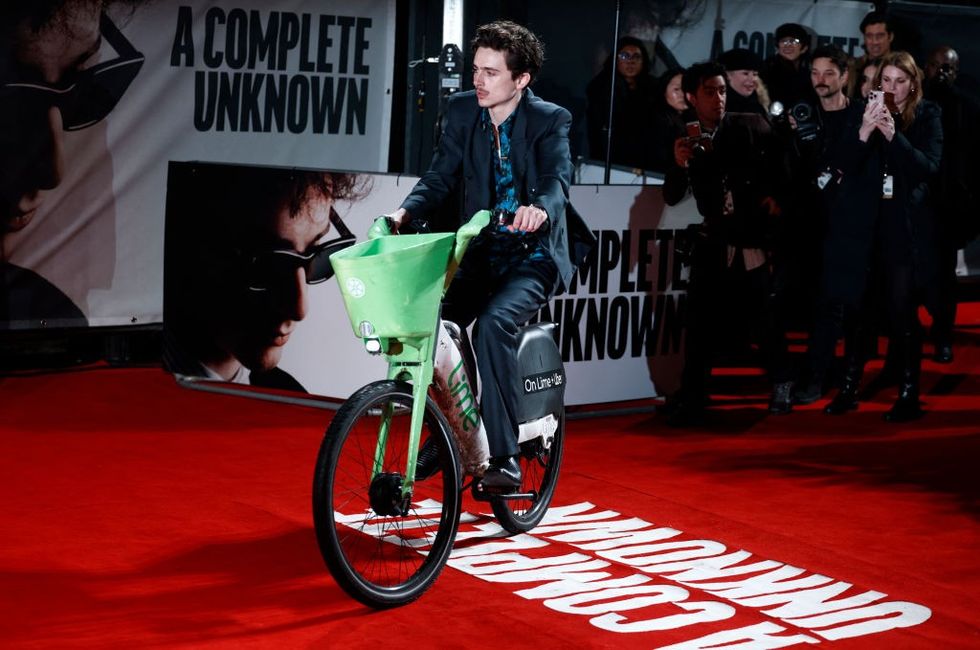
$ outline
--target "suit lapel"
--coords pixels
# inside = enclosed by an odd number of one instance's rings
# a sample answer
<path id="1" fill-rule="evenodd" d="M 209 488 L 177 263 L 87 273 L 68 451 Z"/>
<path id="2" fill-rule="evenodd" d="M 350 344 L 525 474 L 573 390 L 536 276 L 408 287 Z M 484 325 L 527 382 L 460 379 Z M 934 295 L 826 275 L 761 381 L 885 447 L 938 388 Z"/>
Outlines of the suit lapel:
<path id="1" fill-rule="evenodd" d="M 515 180 L 522 184 L 516 187 L 518 200 L 522 205 L 527 199 L 526 192 L 528 147 L 527 134 L 527 118 L 528 112 L 527 105 L 534 96 L 530 89 L 526 89 L 515 118 L 514 126 L 511 136 L 511 162 Z"/>
<path id="2" fill-rule="evenodd" d="M 492 166 L 492 156 L 495 155 L 490 144 L 493 135 L 487 130 L 493 127 L 483 124 L 483 109 L 478 109 L 469 151 L 470 161 L 469 169 L 473 170 L 467 174 L 467 186 L 475 191 L 474 202 L 482 208 L 490 206 L 493 193 L 492 188 L 493 179 Z"/>

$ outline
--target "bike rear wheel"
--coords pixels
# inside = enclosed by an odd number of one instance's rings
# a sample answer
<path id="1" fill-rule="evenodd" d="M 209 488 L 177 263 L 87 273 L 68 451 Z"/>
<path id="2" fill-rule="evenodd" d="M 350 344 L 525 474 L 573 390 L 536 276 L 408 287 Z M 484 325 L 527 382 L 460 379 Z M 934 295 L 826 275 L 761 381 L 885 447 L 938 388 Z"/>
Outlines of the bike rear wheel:
<path id="1" fill-rule="evenodd" d="M 519 459 L 522 471 L 522 484 L 516 493 L 533 494 L 534 498 L 509 499 L 498 497 L 491 498 L 491 506 L 495 516 L 502 527 L 512 533 L 522 533 L 531 530 L 541 521 L 549 506 L 555 491 L 562 459 L 565 428 L 565 416 L 563 408 L 557 415 L 558 422 L 550 448 L 545 449 L 539 437 L 521 444 Z"/>
<path id="2" fill-rule="evenodd" d="M 426 400 L 421 439 L 431 438 L 439 449 L 439 472 L 427 480 L 416 481 L 409 501 L 405 502 L 400 495 L 408 457 L 411 410 L 414 401 L 411 384 L 399 381 L 379 381 L 365 386 L 353 394 L 338 411 L 327 430 L 316 463 L 313 490 L 313 516 L 320 551 L 335 580 L 348 594 L 370 607 L 385 608 L 406 604 L 420 597 L 434 582 L 447 561 L 459 524 L 461 501 L 458 451 L 444 416 L 430 398 Z M 375 461 L 384 414 L 391 414 L 380 472 L 375 473 Z"/>

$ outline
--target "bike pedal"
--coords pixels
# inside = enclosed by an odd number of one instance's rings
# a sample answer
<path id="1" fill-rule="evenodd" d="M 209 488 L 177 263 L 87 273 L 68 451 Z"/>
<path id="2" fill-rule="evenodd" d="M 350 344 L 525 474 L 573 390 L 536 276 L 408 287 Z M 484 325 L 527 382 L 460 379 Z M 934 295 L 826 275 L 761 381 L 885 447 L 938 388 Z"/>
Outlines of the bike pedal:
<path id="1" fill-rule="evenodd" d="M 515 491 L 518 488 L 494 488 L 483 485 L 481 481 L 473 481 L 471 490 L 473 498 L 479 501 L 488 502 L 492 500 L 536 500 L 538 496 L 536 492 L 523 493 Z"/>
<path id="2" fill-rule="evenodd" d="M 515 500 L 525 500 L 536 501 L 538 496 L 536 492 L 523 493 L 513 492 L 506 492 L 508 493 L 495 494 L 492 498 L 506 501 Z"/>

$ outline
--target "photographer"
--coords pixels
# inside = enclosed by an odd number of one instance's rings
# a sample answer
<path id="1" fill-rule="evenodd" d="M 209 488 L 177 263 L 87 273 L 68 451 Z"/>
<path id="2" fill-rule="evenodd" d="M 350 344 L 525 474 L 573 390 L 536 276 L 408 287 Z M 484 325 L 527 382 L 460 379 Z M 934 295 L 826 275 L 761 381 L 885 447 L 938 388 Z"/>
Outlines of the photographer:
<path id="1" fill-rule="evenodd" d="M 814 52 L 810 78 L 819 103 L 807 122 L 796 124 L 801 153 L 800 190 L 806 198 L 802 203 L 810 208 L 805 221 L 813 224 L 811 242 L 817 243 L 818 297 L 808 346 L 806 379 L 798 385 L 793 398 L 798 403 L 807 404 L 821 398 L 832 361 L 837 340 L 846 328 L 846 352 L 849 368 L 857 363 L 858 344 L 857 313 L 862 301 L 870 252 L 876 194 L 869 190 L 875 181 L 861 165 L 868 157 L 859 150 L 857 135 L 862 120 L 863 104 L 849 100 L 845 92 L 848 82 L 848 57 L 838 46 L 825 45 Z"/>
<path id="2" fill-rule="evenodd" d="M 934 361 L 941 363 L 951 363 L 953 359 L 952 336 L 957 307 L 957 282 L 956 271 L 958 251 L 976 237 L 980 224 L 976 211 L 978 197 L 974 185 L 980 173 L 976 153 L 980 144 L 980 105 L 960 88 L 958 83 L 959 57 L 956 51 L 948 46 L 939 46 L 930 53 L 925 66 L 925 96 L 938 104 L 942 111 L 941 117 L 944 143 L 940 172 L 936 185 L 939 269 L 936 304 L 930 307 L 934 321 L 930 333 L 934 347 Z"/>
<path id="3" fill-rule="evenodd" d="M 784 148 L 765 117 L 759 114 L 726 113 L 726 88 L 725 68 L 713 62 L 695 64 L 683 74 L 682 87 L 698 121 L 688 124 L 688 135 L 674 141 L 674 163 L 665 175 L 664 200 L 674 206 L 691 190 L 705 223 L 692 253 L 686 329 L 685 362 L 680 391 L 671 402 L 668 425 L 684 426 L 696 423 L 702 417 L 708 400 L 708 382 L 718 341 L 741 324 L 755 328 L 773 388 L 769 411 L 780 414 L 791 410 L 791 370 L 788 365 L 785 336 L 772 302 L 779 292 L 773 285 L 775 261 L 772 248 L 782 217 L 783 193 L 788 191 Z M 735 314 L 747 314 L 747 319 L 732 319 Z"/>

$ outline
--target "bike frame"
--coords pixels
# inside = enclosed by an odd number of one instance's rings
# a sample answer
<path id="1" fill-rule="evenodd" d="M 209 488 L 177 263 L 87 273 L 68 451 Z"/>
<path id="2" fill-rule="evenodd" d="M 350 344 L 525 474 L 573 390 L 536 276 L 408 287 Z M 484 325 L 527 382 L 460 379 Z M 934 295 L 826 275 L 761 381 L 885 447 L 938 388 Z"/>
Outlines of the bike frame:
<path id="1" fill-rule="evenodd" d="M 436 311 L 432 316 L 433 325 L 430 333 L 425 336 L 387 337 L 377 337 L 355 330 L 370 352 L 382 355 L 388 363 L 387 379 L 408 381 L 413 387 L 413 402 L 410 425 L 408 456 L 402 488 L 402 499 L 410 498 L 414 486 L 418 453 L 428 391 L 433 379 L 435 350 L 440 324 L 437 304 Z M 442 290 L 444 295 L 461 261 L 469 242 L 489 224 L 491 213 L 485 210 L 477 213 L 457 231 L 454 246 L 446 267 Z M 390 405 L 382 415 L 374 457 L 373 478 L 377 477 L 384 465 L 384 455 L 391 419 L 394 414 Z M 386 217 L 378 219 L 368 232 L 368 239 L 393 235 Z"/>

